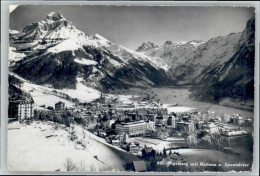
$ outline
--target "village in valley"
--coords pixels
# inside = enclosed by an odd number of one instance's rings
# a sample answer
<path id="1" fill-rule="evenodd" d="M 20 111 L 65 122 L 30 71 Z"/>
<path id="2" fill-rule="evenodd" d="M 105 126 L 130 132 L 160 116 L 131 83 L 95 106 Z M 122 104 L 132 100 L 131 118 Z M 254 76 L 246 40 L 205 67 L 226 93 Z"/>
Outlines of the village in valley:
<path id="1" fill-rule="evenodd" d="M 255 6 L 242 7 L 171 6 L 129 6 L 99 5 L 33 6 L 19 5 L 15 11 L 10 13 L 8 65 L 8 95 L 7 166 L 10 171 L 79 172 L 226 172 L 251 172 L 254 167 L 254 125 L 256 94 L 255 69 Z"/>
<path id="2" fill-rule="evenodd" d="M 90 102 L 81 102 L 77 101 L 73 107 L 67 108 L 65 103 L 61 101 L 55 103 L 55 107 L 43 105 L 35 107 L 33 98 L 29 97 L 21 99 L 13 98 L 9 100 L 9 122 L 20 121 L 21 123 L 35 121 L 51 121 L 58 124 L 62 124 L 69 128 L 70 133 L 69 137 L 72 141 L 78 139 L 73 130 L 74 126 L 77 125 L 95 135 L 99 141 L 117 150 L 127 152 L 138 157 L 138 159 L 124 165 L 125 170 L 140 171 L 188 171 L 187 158 L 183 157 L 177 150 L 190 148 L 197 149 L 205 149 L 221 151 L 228 154 L 239 155 L 243 154 L 241 148 L 249 148 L 252 143 L 252 133 L 253 119 L 245 118 L 238 114 L 225 114 L 217 115 L 213 112 L 209 111 L 200 112 L 196 111 L 180 112 L 169 112 L 158 99 L 157 101 L 150 101 L 145 99 L 132 101 L 132 103 L 122 103 L 119 98 L 111 97 L 101 93 L 100 98 Z M 79 142 L 84 148 L 90 139 L 84 135 L 84 141 Z M 221 171 L 222 168 L 214 167 L 209 167 L 209 171 L 213 168 Z M 98 156 L 93 156 L 98 160 Z"/>

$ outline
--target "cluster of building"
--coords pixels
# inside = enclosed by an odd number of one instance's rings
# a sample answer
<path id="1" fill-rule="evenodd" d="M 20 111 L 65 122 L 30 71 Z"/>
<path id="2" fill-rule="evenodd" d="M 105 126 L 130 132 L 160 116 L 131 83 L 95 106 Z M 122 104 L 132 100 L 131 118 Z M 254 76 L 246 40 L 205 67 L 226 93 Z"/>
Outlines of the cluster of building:
<path id="1" fill-rule="evenodd" d="M 248 135 L 250 135 L 250 133 L 245 129 L 248 127 L 252 127 L 253 125 L 253 120 L 244 118 L 241 115 L 237 114 L 231 115 L 225 114 L 220 115 L 222 116 L 218 116 L 214 113 L 208 111 L 203 113 L 197 112 L 192 112 L 182 113 L 182 115 L 178 115 L 177 118 L 177 130 L 182 133 L 191 134 L 195 131 L 198 133 L 209 134 L 213 134 L 215 133 L 220 134 L 224 145 L 229 146 L 234 146 L 238 144 L 238 143 L 242 144 L 246 144 L 247 143 Z"/>
<path id="2" fill-rule="evenodd" d="M 60 101 L 56 103 L 54 108 L 49 106 L 46 109 L 44 105 L 42 109 L 49 112 L 51 114 L 57 114 L 62 113 L 65 111 L 70 111 L 77 115 L 75 117 L 84 119 L 89 123 L 87 125 L 94 124 L 95 128 L 93 132 L 101 137 L 105 138 L 110 143 L 114 145 L 118 145 L 132 152 L 136 152 L 140 149 L 138 145 L 134 143 L 127 143 L 127 137 L 143 136 L 152 131 L 155 132 L 162 127 L 174 129 L 179 133 L 186 136 L 193 133 L 196 131 L 213 134 L 214 133 L 219 133 L 227 139 L 228 143 L 232 144 L 232 141 L 242 140 L 247 137 L 248 132 L 244 130 L 237 130 L 236 126 L 243 127 L 253 127 L 253 120 L 244 118 L 238 114 L 231 115 L 225 114 L 218 116 L 215 113 L 207 111 L 202 113 L 198 112 L 172 113 L 168 113 L 167 109 L 163 108 L 159 102 L 149 102 L 144 101 L 126 104 L 119 103 L 118 99 L 113 99 L 107 100 L 103 95 L 98 99 L 89 103 L 81 103 L 72 108 L 66 108 L 64 103 Z M 18 120 L 28 119 L 33 118 L 33 100 L 9 100 L 9 116 Z"/>
<path id="3" fill-rule="evenodd" d="M 34 104 L 34 100 L 31 98 L 23 98 L 19 99 L 9 99 L 8 113 L 9 119 L 13 119 L 21 121 L 21 120 L 25 120 L 34 118 L 34 111 L 35 107 Z M 65 103 L 61 102 L 57 102 L 55 105 L 55 110 L 54 108 L 49 106 L 46 108 L 45 109 L 45 105 L 40 106 L 39 110 L 42 110 L 46 112 L 49 112 L 50 115 L 56 113 L 61 113 L 65 111 Z"/>

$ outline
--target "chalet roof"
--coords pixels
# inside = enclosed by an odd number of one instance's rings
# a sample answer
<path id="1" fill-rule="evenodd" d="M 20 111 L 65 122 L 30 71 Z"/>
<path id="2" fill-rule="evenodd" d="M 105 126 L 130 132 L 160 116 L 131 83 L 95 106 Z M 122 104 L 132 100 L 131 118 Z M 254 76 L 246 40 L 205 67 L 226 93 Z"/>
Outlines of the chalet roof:
<path id="1" fill-rule="evenodd" d="M 54 105 L 62 104 L 66 104 L 63 102 L 59 101 L 59 102 Z"/>
<path id="2" fill-rule="evenodd" d="M 164 119 L 163 116 L 157 116 L 156 119 Z"/>
<path id="3" fill-rule="evenodd" d="M 24 99 L 10 100 L 9 98 L 9 103 L 22 104 L 31 104 L 35 102 L 33 101 L 35 100 L 31 99 L 26 100 L 28 99 Z"/>
<path id="4" fill-rule="evenodd" d="M 143 172 L 147 170 L 146 166 L 144 161 L 140 160 L 141 161 L 133 161 L 133 166 L 135 171 L 139 172 Z"/>

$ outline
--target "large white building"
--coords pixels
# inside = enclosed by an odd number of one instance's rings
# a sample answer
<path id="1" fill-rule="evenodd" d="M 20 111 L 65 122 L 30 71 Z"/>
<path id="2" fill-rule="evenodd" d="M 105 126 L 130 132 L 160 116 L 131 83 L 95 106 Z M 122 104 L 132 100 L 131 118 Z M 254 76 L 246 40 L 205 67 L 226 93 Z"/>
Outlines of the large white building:
<path id="1" fill-rule="evenodd" d="M 143 134 L 149 130 L 155 130 L 155 123 L 152 121 L 146 122 L 143 120 L 139 120 L 141 121 L 125 122 L 117 123 L 116 126 L 116 130 L 118 134 L 128 134 L 129 136 L 133 136 Z"/>
<path id="2" fill-rule="evenodd" d="M 9 101 L 9 116 L 10 118 L 14 118 L 18 120 L 31 119 L 34 115 L 33 108 L 33 104 L 34 104 L 33 100 L 17 100 L 13 101 Z"/>
<path id="3" fill-rule="evenodd" d="M 218 127 L 218 126 L 213 123 L 210 123 L 203 125 L 203 129 L 207 131 L 207 132 L 211 134 L 216 133 L 218 133 L 219 132 Z"/>
<path id="4" fill-rule="evenodd" d="M 238 146 L 238 145 L 240 146 L 248 144 L 248 138 L 249 134 L 248 132 L 244 130 L 237 131 L 229 130 L 225 130 L 227 131 L 223 131 L 222 130 L 221 135 L 223 139 L 223 144 L 225 144 L 225 145 L 230 147 L 234 146 Z"/>
<path id="5" fill-rule="evenodd" d="M 111 128 L 111 127 L 115 122 L 115 120 L 109 120 L 105 122 L 104 123 L 105 128 Z"/>

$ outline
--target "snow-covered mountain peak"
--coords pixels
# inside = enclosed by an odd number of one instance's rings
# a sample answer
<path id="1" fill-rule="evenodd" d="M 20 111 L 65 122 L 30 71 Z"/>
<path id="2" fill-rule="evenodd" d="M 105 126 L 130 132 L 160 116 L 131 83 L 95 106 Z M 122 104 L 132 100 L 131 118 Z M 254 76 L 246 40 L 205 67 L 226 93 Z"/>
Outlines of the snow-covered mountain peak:
<path id="1" fill-rule="evenodd" d="M 47 14 L 46 18 L 43 20 L 39 22 L 44 24 L 45 23 L 46 23 L 54 25 L 53 27 L 56 27 L 55 24 L 58 25 L 62 25 L 67 26 L 68 24 L 71 25 L 73 24 L 67 20 L 63 15 L 62 17 L 62 14 L 58 12 L 52 12 L 48 14 Z"/>
<path id="2" fill-rule="evenodd" d="M 47 15 L 47 19 L 55 21 L 62 20 L 66 20 L 62 15 L 60 12 L 52 12 L 48 14 Z"/>
<path id="3" fill-rule="evenodd" d="M 176 42 L 174 43 L 170 41 L 166 41 L 164 45 L 162 46 L 165 47 L 169 47 L 173 48 L 184 47 L 188 48 L 191 47 L 196 47 L 203 43 L 204 43 L 204 41 L 198 40 L 192 40 L 190 41 L 186 42 L 188 41 Z"/>
<path id="4" fill-rule="evenodd" d="M 107 39 L 99 34 L 91 35 L 79 30 L 70 22 L 65 19 L 60 13 L 52 12 L 46 18 L 39 22 L 28 25 L 25 27 L 21 37 L 12 40 L 16 50 L 12 49 L 10 53 L 13 59 L 12 68 L 17 73 L 30 80 L 36 77 L 39 81 L 36 83 L 41 84 L 51 83 L 53 87 L 60 88 L 75 88 L 75 82 L 77 74 L 83 76 L 87 85 L 105 90 L 109 89 L 136 86 L 146 87 L 152 85 L 166 85 L 171 84 L 176 80 L 166 73 L 170 68 L 160 57 L 151 57 L 111 42 Z M 155 49 L 156 45 L 149 41 L 146 45 Z M 36 75 L 26 74 L 34 70 Z M 16 55 L 23 52 L 26 55 Z"/>
<path id="5" fill-rule="evenodd" d="M 143 42 L 141 46 L 140 45 L 136 51 L 140 51 L 138 52 L 143 51 L 154 48 L 158 48 L 158 46 L 157 45 L 153 43 L 148 41 L 149 42 Z"/>
<path id="6" fill-rule="evenodd" d="M 171 45 L 172 43 L 172 41 L 167 40 L 164 45 Z"/>
<path id="7" fill-rule="evenodd" d="M 204 43 L 204 41 L 198 40 L 192 40 L 187 42 L 187 41 L 176 42 L 172 43 L 174 42 L 167 40 L 169 41 L 166 41 L 164 45 L 161 47 L 166 47 L 177 48 L 182 46 L 185 47 L 196 47 L 203 43 Z"/>
<path id="8" fill-rule="evenodd" d="M 196 47 L 206 42 L 202 41 L 203 40 L 192 40 L 186 43 L 188 43 L 189 44 L 195 47 Z"/>
<path id="9" fill-rule="evenodd" d="M 48 35 L 50 35 L 50 33 L 59 31 L 62 27 L 65 27 L 69 29 L 75 29 L 76 27 L 72 25 L 72 23 L 66 19 L 58 12 L 52 12 L 46 16 L 46 18 L 36 23 L 33 23 L 28 25 L 23 28 L 23 34 L 22 39 L 28 41 L 26 42 L 30 42 L 34 40 L 40 40 L 44 38 Z"/>
<path id="10" fill-rule="evenodd" d="M 55 46 L 47 50 L 57 53 L 60 51 L 69 50 L 70 48 L 73 50 L 81 49 L 85 46 L 100 47 L 105 48 L 113 43 L 98 34 L 94 35 L 90 35 L 83 32 L 77 29 L 72 23 L 62 16 L 62 14 L 58 12 L 52 12 L 47 15 L 45 19 L 44 19 L 39 22 L 30 24 L 26 26 L 23 30 L 23 34 L 19 40 L 23 40 L 27 43 L 30 43 L 30 47 L 36 49 L 45 49 L 51 46 Z"/>
<path id="11" fill-rule="evenodd" d="M 46 18 L 38 23 L 39 24 L 39 28 L 44 31 L 49 31 L 57 29 L 55 28 L 67 27 L 73 29 L 71 28 L 75 28 L 76 27 L 72 25 L 72 23 L 65 18 L 58 12 L 52 12 L 46 16 Z"/>

